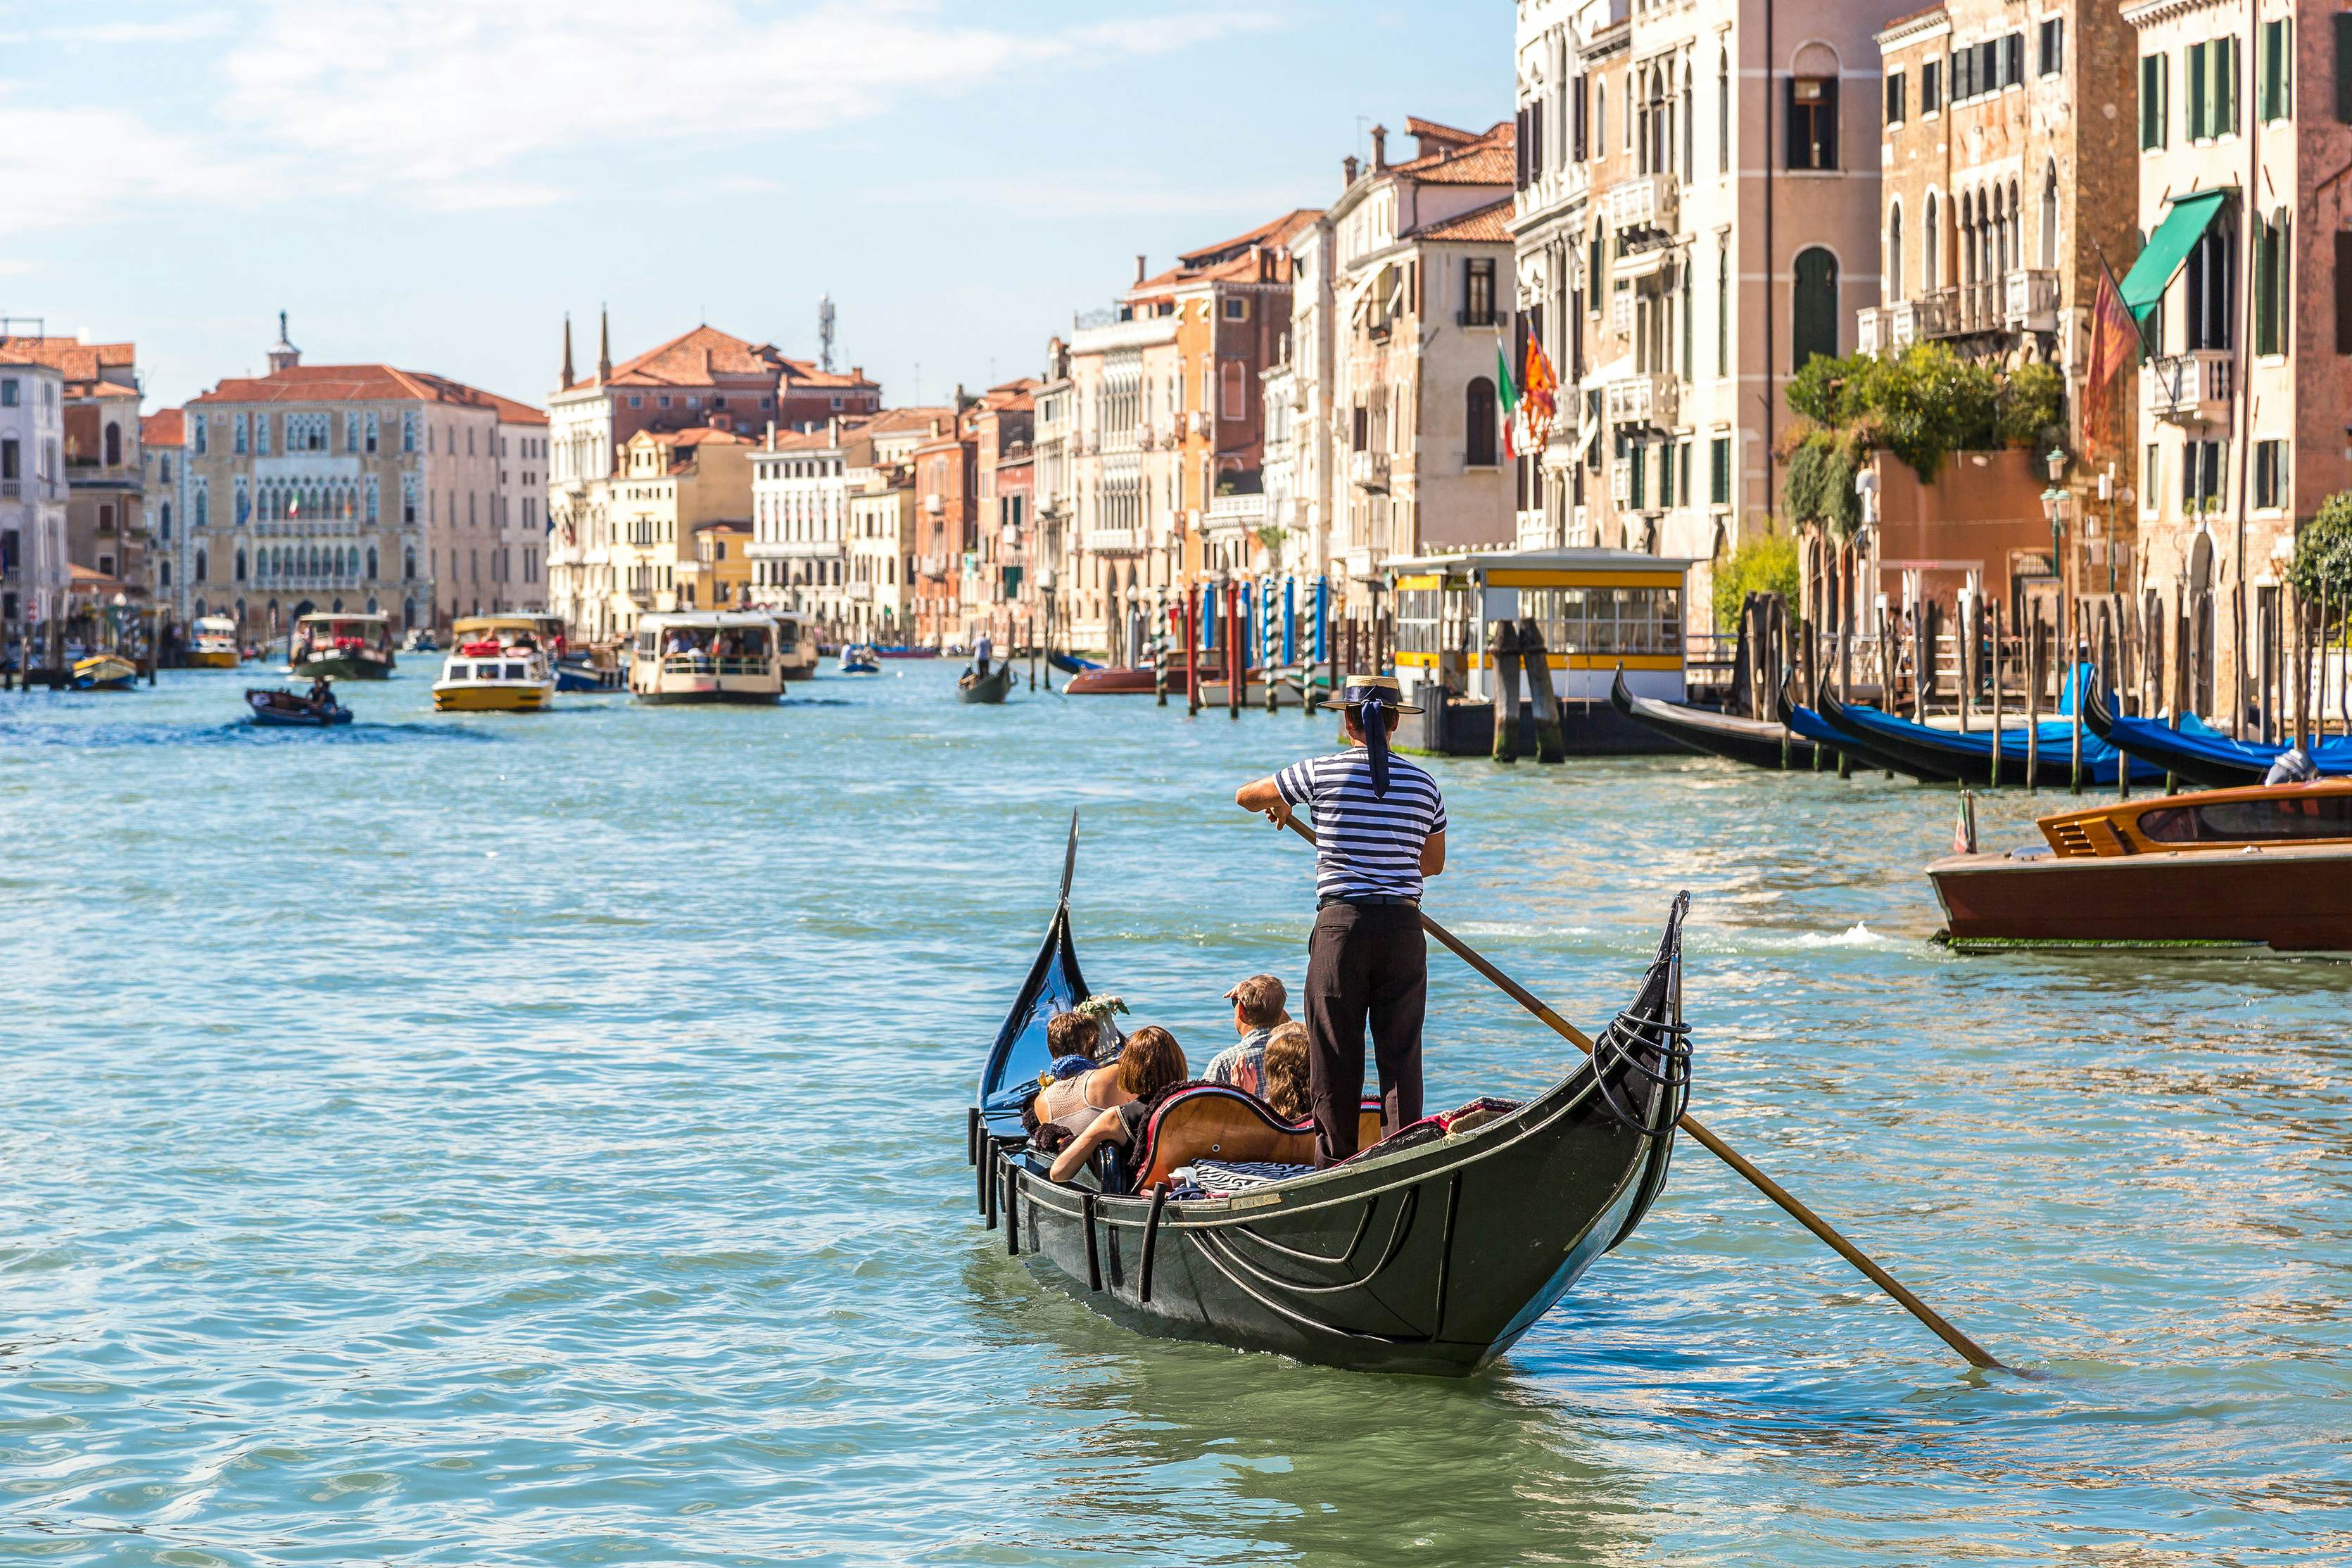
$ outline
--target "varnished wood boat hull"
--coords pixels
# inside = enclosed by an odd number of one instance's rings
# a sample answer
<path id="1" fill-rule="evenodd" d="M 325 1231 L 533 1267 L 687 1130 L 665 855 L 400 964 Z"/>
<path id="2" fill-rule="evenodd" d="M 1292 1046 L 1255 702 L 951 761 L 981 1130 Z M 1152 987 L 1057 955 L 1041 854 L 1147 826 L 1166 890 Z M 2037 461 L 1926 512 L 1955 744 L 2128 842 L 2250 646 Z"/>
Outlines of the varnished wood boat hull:
<path id="1" fill-rule="evenodd" d="M 1948 919 L 1946 937 L 1956 945 L 2194 944 L 2265 944 L 2279 951 L 2352 951 L 2352 845 L 2202 849 L 2112 857 L 2039 857 L 2019 859 L 1995 855 L 1954 856 L 1932 864 L 1927 871 Z"/>
<path id="2" fill-rule="evenodd" d="M 1152 695 L 1157 689 L 1157 673 L 1150 668 L 1089 668 L 1072 674 L 1063 689 L 1069 695 Z M 1181 685 L 1171 689 L 1181 694 Z"/>

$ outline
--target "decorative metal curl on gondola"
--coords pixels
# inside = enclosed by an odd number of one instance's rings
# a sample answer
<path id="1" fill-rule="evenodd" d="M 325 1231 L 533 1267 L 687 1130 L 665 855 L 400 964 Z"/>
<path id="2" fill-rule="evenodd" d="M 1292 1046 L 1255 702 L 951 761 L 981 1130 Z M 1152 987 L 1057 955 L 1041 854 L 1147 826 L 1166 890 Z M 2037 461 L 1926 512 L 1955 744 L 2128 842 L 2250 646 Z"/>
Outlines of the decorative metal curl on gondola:
<path id="1" fill-rule="evenodd" d="M 1597 1094 L 1604 1111 L 1622 1127 L 1645 1138 L 1664 1135 L 1678 1121 L 1687 1106 L 1692 1060 L 1687 1025 L 1680 1018 L 1678 973 L 1681 953 L 1681 927 L 1689 899 L 1685 892 L 1675 898 L 1657 956 L 1634 1003 L 1613 1017 L 1594 1045 L 1592 1059 Z M 1622 1103 L 1612 1080 L 1620 1074 L 1645 1080 L 1651 1086 L 1645 1109 Z"/>

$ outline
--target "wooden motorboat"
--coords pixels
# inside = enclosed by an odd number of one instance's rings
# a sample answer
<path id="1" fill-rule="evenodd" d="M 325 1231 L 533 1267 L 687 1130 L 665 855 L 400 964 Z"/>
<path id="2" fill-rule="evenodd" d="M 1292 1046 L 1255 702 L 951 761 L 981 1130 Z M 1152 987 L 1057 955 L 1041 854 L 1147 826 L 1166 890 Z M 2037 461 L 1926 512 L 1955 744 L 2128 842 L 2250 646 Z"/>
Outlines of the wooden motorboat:
<path id="1" fill-rule="evenodd" d="M 227 616 L 204 616 L 195 618 L 192 626 L 193 639 L 185 657 L 188 667 L 206 668 L 236 668 L 241 661 L 236 622 Z"/>
<path id="2" fill-rule="evenodd" d="M 1069 695 L 1152 695 L 1157 689 L 1157 673 L 1153 668 L 1120 667 L 1092 667 L 1071 675 L 1063 690 Z"/>
<path id="3" fill-rule="evenodd" d="M 289 640 L 289 661 L 290 674 L 304 678 L 387 679 L 394 673 L 396 662 L 390 637 L 388 617 L 379 614 L 313 613 L 300 617 Z"/>
<path id="4" fill-rule="evenodd" d="M 1005 700 L 1014 681 L 1014 671 L 1010 660 L 998 660 L 987 673 L 982 674 L 968 668 L 958 679 L 957 694 L 960 700 L 966 703 L 1002 704 Z"/>
<path id="5" fill-rule="evenodd" d="M 246 693 L 253 724 L 263 727 L 322 728 L 352 722 L 352 710 L 330 698 L 322 701 L 305 695 L 276 689 L 250 689 Z"/>
<path id="6" fill-rule="evenodd" d="M 106 652 L 90 655 L 75 660 L 71 664 L 68 682 L 70 689 L 80 690 L 129 690 L 134 686 L 139 673 L 137 667 L 132 661 L 117 654 Z"/>
<path id="7" fill-rule="evenodd" d="M 1626 685 L 1621 665 L 1612 684 L 1609 699 L 1618 713 L 1696 751 L 1768 769 L 1814 767 L 1814 742 L 1792 734 L 1785 724 L 1706 710 L 1660 700 L 1633 696 Z"/>
<path id="8" fill-rule="evenodd" d="M 2298 784 L 2238 787 L 2120 802 L 2041 818 L 2045 845 L 2009 853 L 1956 853 L 1927 868 L 1948 921 L 1942 940 L 1961 950 L 2006 947 L 2266 945 L 2280 951 L 2352 951 L 2352 778 Z"/>
<path id="9" fill-rule="evenodd" d="M 1664 1184 L 1689 1079 L 1680 1008 L 1680 897 L 1635 1001 L 1601 1035 L 1596 1053 L 1527 1103 L 1488 1100 L 1411 1125 L 1339 1164 L 1232 1192 L 1171 1197 L 1174 1171 L 1199 1159 L 1296 1155 L 1304 1129 L 1284 1126 L 1237 1089 L 1186 1085 L 1157 1101 L 1140 1136 L 1132 1183 L 1109 1166 L 1057 1184 L 1022 1138 L 1019 1088 L 1046 1067 L 1046 1020 L 1088 995 L 1072 943 L 1068 896 L 1075 823 L 1059 905 L 982 1070 L 967 1130 L 980 1210 L 1034 1273 L 1106 1315 L 1148 1334 L 1216 1342 L 1361 1370 L 1464 1375 L 1500 1356 L 1642 1219 Z"/>
<path id="10" fill-rule="evenodd" d="M 2088 688 L 2084 709 L 2085 728 L 2103 741 L 2139 759 L 2149 767 L 2193 784 L 2220 788 L 2261 784 L 2288 746 L 2284 743 L 2240 741 L 2205 724 L 2193 714 L 2183 715 L 2178 729 L 2160 720 L 2116 715 L 2109 706 L 2105 689 Z M 2306 744 L 2305 752 L 2322 777 L 2352 776 L 2352 736 L 2320 737 Z"/>

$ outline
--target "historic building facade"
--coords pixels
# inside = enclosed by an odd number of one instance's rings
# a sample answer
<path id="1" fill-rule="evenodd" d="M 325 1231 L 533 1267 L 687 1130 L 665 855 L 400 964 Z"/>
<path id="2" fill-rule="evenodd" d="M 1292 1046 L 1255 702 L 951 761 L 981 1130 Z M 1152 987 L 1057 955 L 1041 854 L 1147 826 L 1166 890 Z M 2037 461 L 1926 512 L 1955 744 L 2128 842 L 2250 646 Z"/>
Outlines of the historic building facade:
<path id="1" fill-rule="evenodd" d="M 55 366 L 0 346 L 0 639 L 12 647 L 29 627 L 64 614 L 69 575 L 67 540 L 67 485 L 63 467 L 64 374 Z"/>
<path id="2" fill-rule="evenodd" d="M 145 466 L 140 451 L 142 391 L 133 342 L 91 343 L 71 339 L 37 335 L 0 338 L 0 355 L 47 364 L 62 376 L 61 441 L 66 492 L 67 552 L 71 579 L 68 590 L 86 605 L 118 596 L 144 601 L 152 587 L 152 541 L 144 495 Z"/>

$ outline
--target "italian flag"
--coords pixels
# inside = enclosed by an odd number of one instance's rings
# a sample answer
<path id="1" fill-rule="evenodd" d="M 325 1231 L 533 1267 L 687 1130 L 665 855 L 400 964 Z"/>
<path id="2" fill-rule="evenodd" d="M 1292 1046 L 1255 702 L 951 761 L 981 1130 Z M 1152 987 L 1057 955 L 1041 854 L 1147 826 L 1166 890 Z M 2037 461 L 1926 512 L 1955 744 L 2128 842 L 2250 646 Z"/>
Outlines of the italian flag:
<path id="1" fill-rule="evenodd" d="M 1507 351 L 1498 336 L 1496 381 L 1502 422 L 1504 453 L 1507 458 L 1515 460 L 1518 455 L 1515 437 L 1519 394 L 1514 381 Z"/>

